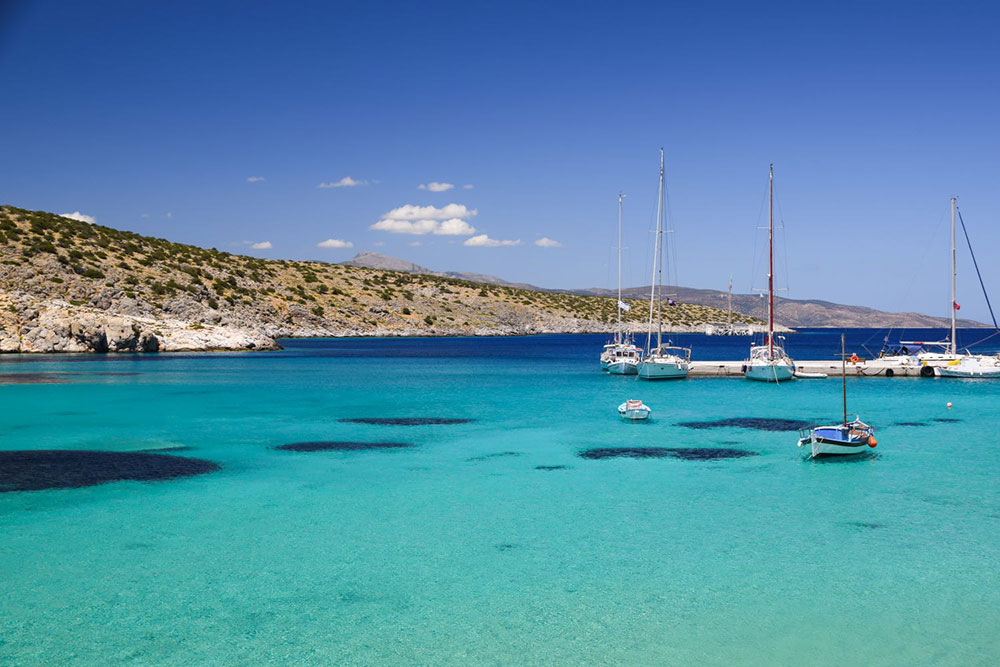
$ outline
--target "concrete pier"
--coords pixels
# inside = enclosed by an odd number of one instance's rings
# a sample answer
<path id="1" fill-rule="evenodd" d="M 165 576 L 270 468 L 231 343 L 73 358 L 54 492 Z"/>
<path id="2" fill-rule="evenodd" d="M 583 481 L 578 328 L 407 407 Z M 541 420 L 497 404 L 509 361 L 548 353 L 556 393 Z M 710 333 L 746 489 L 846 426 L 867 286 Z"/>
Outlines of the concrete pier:
<path id="1" fill-rule="evenodd" d="M 879 360 L 854 362 L 847 362 L 846 372 L 847 376 L 885 377 L 911 377 L 920 376 L 923 367 L 916 365 L 894 365 L 890 366 Z M 743 361 L 699 361 L 691 360 L 689 368 L 689 377 L 737 377 L 743 375 Z M 795 360 L 797 372 L 812 373 L 823 373 L 833 377 L 841 377 L 843 371 L 840 359 L 831 361 L 819 360 Z"/>

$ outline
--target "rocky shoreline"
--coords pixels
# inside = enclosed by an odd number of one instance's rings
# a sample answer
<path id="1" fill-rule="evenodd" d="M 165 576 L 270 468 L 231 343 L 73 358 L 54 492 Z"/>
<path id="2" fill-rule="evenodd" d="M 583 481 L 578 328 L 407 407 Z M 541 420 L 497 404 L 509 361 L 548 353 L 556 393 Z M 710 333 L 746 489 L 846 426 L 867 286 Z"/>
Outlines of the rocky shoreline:
<path id="1" fill-rule="evenodd" d="M 501 326 L 457 327 L 408 327 L 404 328 L 362 327 L 332 328 L 269 322 L 251 322 L 212 324 L 179 319 L 110 312 L 91 307 L 75 306 L 63 300 L 34 301 L 28 295 L 7 295 L 0 306 L 0 353 L 44 354 L 49 353 L 141 353 L 275 350 L 281 348 L 276 339 L 285 338 L 342 337 L 438 337 L 461 336 L 519 336 L 543 334 L 612 334 L 614 325 L 579 319 L 548 316 L 524 317 Z M 701 333 L 703 325 L 670 327 L 670 333 Z M 646 328 L 634 325 L 629 327 L 635 334 L 644 333 Z"/>

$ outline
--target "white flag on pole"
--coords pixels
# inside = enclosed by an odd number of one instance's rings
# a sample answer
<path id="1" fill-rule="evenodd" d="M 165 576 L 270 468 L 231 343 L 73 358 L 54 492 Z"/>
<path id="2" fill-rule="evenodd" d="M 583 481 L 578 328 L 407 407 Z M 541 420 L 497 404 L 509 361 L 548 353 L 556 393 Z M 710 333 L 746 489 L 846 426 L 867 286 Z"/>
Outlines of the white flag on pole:
<path id="1" fill-rule="evenodd" d="M 630 309 L 630 305 L 620 300 L 618 302 L 618 308 L 621 310 L 625 311 L 629 311 Z"/>

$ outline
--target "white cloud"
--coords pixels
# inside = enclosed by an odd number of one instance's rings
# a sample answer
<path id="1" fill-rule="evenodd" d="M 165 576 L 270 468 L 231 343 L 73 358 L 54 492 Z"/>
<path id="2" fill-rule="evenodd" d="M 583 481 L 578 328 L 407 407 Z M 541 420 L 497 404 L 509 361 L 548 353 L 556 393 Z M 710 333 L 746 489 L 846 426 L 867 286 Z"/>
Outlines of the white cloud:
<path id="1" fill-rule="evenodd" d="M 493 247 L 516 246 L 521 244 L 521 240 L 503 240 L 493 239 L 484 234 L 474 236 L 466 240 L 462 245 L 474 247 Z"/>
<path id="2" fill-rule="evenodd" d="M 252 183 L 263 182 L 266 180 L 265 177 L 259 176 L 251 176 L 246 179 L 247 182 Z"/>
<path id="3" fill-rule="evenodd" d="M 463 184 L 463 189 L 469 190 L 473 189 L 474 186 L 471 184 L 465 184 L 464 186 Z"/>
<path id="4" fill-rule="evenodd" d="M 349 176 L 346 176 L 335 182 L 322 182 L 318 184 L 317 188 L 330 188 L 353 187 L 367 184 L 367 181 L 354 179 Z"/>
<path id="5" fill-rule="evenodd" d="M 428 206 L 405 205 L 392 210 L 382 217 L 390 219 L 409 220 L 431 219 L 442 220 L 450 218 L 466 218 L 475 216 L 479 212 L 475 209 L 469 209 L 464 205 L 452 203 L 440 208 Z"/>
<path id="6" fill-rule="evenodd" d="M 373 230 L 386 231 L 393 233 L 422 235 L 433 232 L 439 225 L 438 221 L 432 220 L 424 220 L 414 221 L 384 218 L 369 227 Z"/>
<path id="7" fill-rule="evenodd" d="M 422 245 L 423 244 L 419 241 L 412 241 L 414 242 L 410 242 L 408 245 L 412 247 L 418 247 Z"/>
<path id="8" fill-rule="evenodd" d="M 353 242 L 331 238 L 317 243 L 317 247 L 324 248 L 353 248 Z"/>
<path id="9" fill-rule="evenodd" d="M 475 233 L 476 229 L 465 221 L 459 218 L 452 218 L 440 222 L 438 229 L 433 232 L 439 235 L 469 235 Z"/>
<path id="10" fill-rule="evenodd" d="M 428 182 L 430 183 L 418 185 L 418 189 L 423 190 L 427 190 L 433 192 L 442 192 L 453 189 L 455 187 L 452 183 L 434 182 Z"/>
<path id="11" fill-rule="evenodd" d="M 430 219 L 416 220 L 409 220 L 385 218 L 372 225 L 369 229 L 401 234 L 423 235 L 427 234 L 444 235 L 469 235 L 475 233 L 475 228 L 460 218 L 453 218 L 442 221 Z"/>
<path id="12" fill-rule="evenodd" d="M 392 210 L 385 214 L 382 219 L 370 226 L 370 229 L 400 234 L 423 235 L 427 234 L 467 236 L 475 233 L 476 229 L 465 220 L 476 215 L 477 209 L 470 209 L 463 205 L 452 203 L 440 208 L 432 206 L 405 205 Z"/>
<path id="13" fill-rule="evenodd" d="M 270 249 L 273 247 L 271 241 L 264 241 L 262 242 L 252 243 L 250 248 L 260 250 Z"/>
<path id="14" fill-rule="evenodd" d="M 76 212 L 60 214 L 62 218 L 63 217 L 93 224 L 97 222 L 95 217 L 84 214 L 79 211 L 74 211 Z"/>
<path id="15" fill-rule="evenodd" d="M 376 247 L 381 247 L 385 245 L 385 242 L 381 241 L 377 241 L 372 243 L 372 245 Z"/>
<path id="16" fill-rule="evenodd" d="M 541 247 L 551 248 L 555 248 L 562 247 L 561 243 L 555 240 L 551 239 L 547 237 L 542 237 L 544 238 L 539 239 L 534 242 L 534 245 Z"/>
<path id="17" fill-rule="evenodd" d="M 171 212 L 166 212 L 165 215 L 165 217 L 169 219 L 173 217 L 173 213 Z"/>
<path id="18" fill-rule="evenodd" d="M 148 213 L 142 213 L 141 215 L 140 213 L 140 218 L 144 219 L 148 219 L 150 216 L 150 214 Z"/>

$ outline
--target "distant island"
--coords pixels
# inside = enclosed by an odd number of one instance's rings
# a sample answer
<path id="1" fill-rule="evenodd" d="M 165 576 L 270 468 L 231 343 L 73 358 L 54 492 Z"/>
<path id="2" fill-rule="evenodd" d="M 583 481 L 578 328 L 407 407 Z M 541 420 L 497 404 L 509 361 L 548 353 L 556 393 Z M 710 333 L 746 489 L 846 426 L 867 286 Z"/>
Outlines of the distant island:
<path id="1" fill-rule="evenodd" d="M 434 273 L 412 265 L 379 268 L 309 261 L 268 260 L 166 241 L 42 212 L 0 206 L 0 352 L 134 352 L 275 349 L 279 338 L 325 336 L 393 336 L 520 335 L 544 333 L 602 333 L 615 329 L 617 300 L 608 296 L 548 291 L 505 283 L 489 276 Z M 669 331 L 701 331 L 706 322 L 725 320 L 727 312 L 717 307 L 680 301 L 663 309 Z M 625 314 L 629 328 L 643 329 L 649 304 L 637 297 L 626 300 L 632 308 Z"/>

